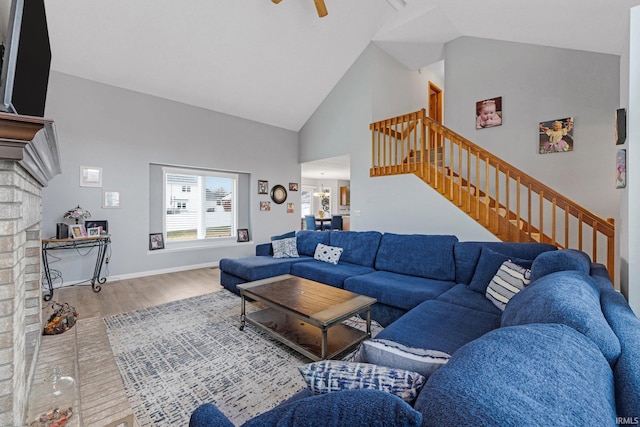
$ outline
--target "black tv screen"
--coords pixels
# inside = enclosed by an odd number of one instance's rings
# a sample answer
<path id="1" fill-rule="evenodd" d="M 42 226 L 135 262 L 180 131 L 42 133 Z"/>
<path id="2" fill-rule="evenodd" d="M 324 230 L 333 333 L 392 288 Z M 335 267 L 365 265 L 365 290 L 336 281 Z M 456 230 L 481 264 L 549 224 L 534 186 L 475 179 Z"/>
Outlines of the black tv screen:
<path id="1" fill-rule="evenodd" d="M 26 115 L 43 117 L 44 115 L 51 59 L 51 53 L 45 9 L 44 0 L 13 0 L 7 38 L 3 59 L 1 84 L 4 100 L 4 109 L 11 112 Z"/>

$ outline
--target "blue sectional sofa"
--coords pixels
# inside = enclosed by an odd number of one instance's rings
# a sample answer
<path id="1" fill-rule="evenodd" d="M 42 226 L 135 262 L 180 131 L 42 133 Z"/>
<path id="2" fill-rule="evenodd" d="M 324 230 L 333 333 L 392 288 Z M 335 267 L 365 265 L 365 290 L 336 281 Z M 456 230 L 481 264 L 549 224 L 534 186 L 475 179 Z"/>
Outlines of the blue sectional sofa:
<path id="1" fill-rule="evenodd" d="M 294 274 L 374 297 L 378 300 L 371 314 L 386 328 L 362 347 L 357 361 L 398 369 L 407 368 L 403 352 L 398 359 L 396 350 L 446 355 L 445 361 L 423 373 L 427 380 L 414 401 L 406 402 L 381 390 L 343 390 L 315 396 L 309 388 L 268 412 L 248 421 L 247 426 L 288 425 L 367 425 L 371 417 L 380 425 L 421 425 L 426 426 L 477 425 L 484 426 L 595 425 L 637 424 L 640 417 L 640 322 L 621 294 L 614 290 L 605 267 L 592 262 L 585 253 L 573 250 L 558 250 L 550 245 L 535 243 L 459 242 L 455 236 L 383 234 L 378 232 L 300 231 L 296 235 L 298 258 L 273 258 L 270 244 L 258 245 L 255 257 L 220 260 L 221 285 L 238 294 L 236 284 L 282 274 Z M 193 413 L 190 426 L 232 425 L 214 405 L 204 404 Z M 490 299 L 491 289 L 512 278 L 504 273 L 526 279 L 528 285 L 503 302 Z M 344 249 L 336 265 L 313 259 L 317 243 Z M 368 353 L 373 343 L 395 350 Z"/>

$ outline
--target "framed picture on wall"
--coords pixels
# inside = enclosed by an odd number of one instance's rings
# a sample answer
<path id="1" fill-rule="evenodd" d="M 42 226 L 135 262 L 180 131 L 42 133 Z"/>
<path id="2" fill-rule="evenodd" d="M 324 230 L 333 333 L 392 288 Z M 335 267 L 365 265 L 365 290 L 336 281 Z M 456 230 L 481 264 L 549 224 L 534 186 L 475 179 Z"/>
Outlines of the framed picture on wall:
<path id="1" fill-rule="evenodd" d="M 626 187 L 626 149 L 621 149 L 617 151 L 616 162 L 616 188 L 620 189 Z"/>
<path id="2" fill-rule="evenodd" d="M 541 122 L 539 124 L 539 153 L 542 154 L 556 153 L 573 151 L 574 147 L 574 120 L 572 116 L 565 118 Z"/>
<path id="3" fill-rule="evenodd" d="M 258 194 L 268 194 L 269 191 L 268 186 L 268 181 L 264 180 L 258 180 Z"/>
<path id="4" fill-rule="evenodd" d="M 626 108 L 621 108 L 616 111 L 615 126 L 615 135 L 616 145 L 620 145 L 626 142 Z"/>
<path id="5" fill-rule="evenodd" d="M 502 125 L 502 97 L 497 97 L 476 102 L 476 129 L 488 128 Z"/>
<path id="6" fill-rule="evenodd" d="M 85 187 L 102 187 L 102 168 L 98 167 L 84 166 L 80 166 L 80 186 Z"/>

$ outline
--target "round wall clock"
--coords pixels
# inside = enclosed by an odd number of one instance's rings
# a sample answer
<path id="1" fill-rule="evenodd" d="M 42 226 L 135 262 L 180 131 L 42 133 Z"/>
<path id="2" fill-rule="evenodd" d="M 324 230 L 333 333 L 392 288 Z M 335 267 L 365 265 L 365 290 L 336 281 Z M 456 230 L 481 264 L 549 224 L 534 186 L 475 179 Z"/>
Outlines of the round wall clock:
<path id="1" fill-rule="evenodd" d="M 286 200 L 287 196 L 287 192 L 284 186 L 280 185 L 276 185 L 271 189 L 271 193 L 270 196 L 274 203 L 279 204 L 281 204 Z"/>

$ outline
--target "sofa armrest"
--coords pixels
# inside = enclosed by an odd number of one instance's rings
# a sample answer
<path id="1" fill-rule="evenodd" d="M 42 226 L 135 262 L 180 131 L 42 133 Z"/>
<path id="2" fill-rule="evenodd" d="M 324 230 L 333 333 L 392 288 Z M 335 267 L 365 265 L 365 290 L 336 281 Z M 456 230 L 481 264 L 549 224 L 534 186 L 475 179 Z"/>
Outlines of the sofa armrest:
<path id="1" fill-rule="evenodd" d="M 234 425 L 216 406 L 210 403 L 206 403 L 199 406 L 191 415 L 189 423 L 189 427 L 233 427 Z"/>
<path id="2" fill-rule="evenodd" d="M 256 246 L 256 256 L 262 256 L 273 255 L 273 251 L 271 243 L 263 243 L 265 244 L 260 244 Z"/>

